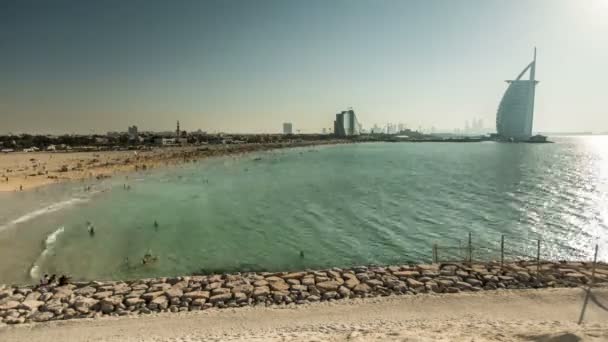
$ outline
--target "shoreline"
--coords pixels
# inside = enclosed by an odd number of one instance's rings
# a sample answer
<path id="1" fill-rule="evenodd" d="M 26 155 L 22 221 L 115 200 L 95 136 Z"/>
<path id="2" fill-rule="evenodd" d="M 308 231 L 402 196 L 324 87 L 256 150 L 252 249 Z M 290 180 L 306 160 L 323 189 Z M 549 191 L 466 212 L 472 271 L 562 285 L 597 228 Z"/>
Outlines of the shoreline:
<path id="1" fill-rule="evenodd" d="M 15 192 L 32 190 L 47 185 L 71 181 L 91 181 L 114 177 L 119 174 L 135 172 L 148 169 L 178 165 L 195 160 L 238 154 L 242 154 L 288 148 L 345 144 L 354 142 L 342 139 L 327 140 L 307 141 L 282 143 L 231 144 L 227 145 L 199 145 L 176 147 L 157 147 L 147 150 L 88 151 L 84 152 L 19 152 L 8 154 L 0 154 L 0 192 Z"/>
<path id="2" fill-rule="evenodd" d="M 147 315 L 153 313 L 168 312 L 172 313 L 243 307 L 279 307 L 285 305 L 304 305 L 320 302 L 332 302 L 345 299 L 396 296 L 409 296 L 421 294 L 455 294 L 463 292 L 494 292 L 498 290 L 537 289 L 590 286 L 608 286 L 608 263 L 595 263 L 595 275 L 592 279 L 594 265 L 589 262 L 531 262 L 521 261 L 502 265 L 495 262 L 467 264 L 463 263 L 426 264 L 388 266 L 362 266 L 343 269 L 309 270 L 297 272 L 268 272 L 201 275 L 170 278 L 163 277 L 124 281 L 101 281 L 77 282 L 40 288 L 34 285 L 16 286 L 0 285 L 0 324 L 18 324 L 36 322 L 61 321 L 71 319 Z"/>

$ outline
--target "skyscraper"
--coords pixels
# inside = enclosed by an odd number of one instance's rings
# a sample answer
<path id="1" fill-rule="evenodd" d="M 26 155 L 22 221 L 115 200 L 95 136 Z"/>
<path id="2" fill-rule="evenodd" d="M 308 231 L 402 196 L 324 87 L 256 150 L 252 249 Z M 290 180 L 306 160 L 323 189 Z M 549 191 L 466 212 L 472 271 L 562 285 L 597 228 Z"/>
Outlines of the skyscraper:
<path id="1" fill-rule="evenodd" d="M 289 135 L 287 134 L 292 134 L 293 130 L 292 129 L 292 123 L 283 123 L 283 134 Z"/>
<path id="2" fill-rule="evenodd" d="M 527 140 L 532 136 L 535 90 L 537 82 L 535 78 L 536 60 L 536 50 L 535 48 L 533 61 L 521 72 L 515 80 L 506 80 L 509 85 L 501 101 L 497 112 L 496 125 L 498 134 L 502 139 Z M 520 78 L 529 70 L 529 80 L 523 80 Z"/>
<path id="3" fill-rule="evenodd" d="M 337 136 L 346 136 L 359 135 L 360 133 L 361 127 L 359 123 L 353 110 L 349 108 L 349 110 L 336 114 L 336 119 L 334 122 L 334 134 Z"/>

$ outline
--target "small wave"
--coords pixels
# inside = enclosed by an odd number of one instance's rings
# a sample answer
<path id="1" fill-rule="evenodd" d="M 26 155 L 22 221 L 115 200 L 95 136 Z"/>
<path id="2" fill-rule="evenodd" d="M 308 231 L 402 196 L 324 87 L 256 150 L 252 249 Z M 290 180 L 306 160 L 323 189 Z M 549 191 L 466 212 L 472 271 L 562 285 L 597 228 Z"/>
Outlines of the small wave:
<path id="1" fill-rule="evenodd" d="M 52 233 L 48 235 L 46 239 L 45 238 L 44 248 L 40 255 L 30 270 L 30 277 L 33 279 L 38 279 L 40 276 L 40 265 L 53 248 L 57 240 L 58 236 L 64 232 L 64 227 L 60 227 Z"/>
<path id="2" fill-rule="evenodd" d="M 4 230 L 15 225 L 26 222 L 32 219 L 42 215 L 60 210 L 76 204 L 81 203 L 88 201 L 88 198 L 72 198 L 65 201 L 55 203 L 43 208 L 35 210 L 24 215 L 4 225 L 0 226 L 0 231 Z"/>

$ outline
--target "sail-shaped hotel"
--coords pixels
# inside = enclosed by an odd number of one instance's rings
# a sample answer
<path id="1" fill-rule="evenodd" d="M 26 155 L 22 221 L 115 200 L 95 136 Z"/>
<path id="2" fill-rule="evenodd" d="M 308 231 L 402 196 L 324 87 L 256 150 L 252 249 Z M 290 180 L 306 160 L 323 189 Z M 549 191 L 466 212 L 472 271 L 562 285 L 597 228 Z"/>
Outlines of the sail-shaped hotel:
<path id="1" fill-rule="evenodd" d="M 521 72 L 515 80 L 506 80 L 509 85 L 501 101 L 497 112 L 496 125 L 499 138 L 506 140 L 524 141 L 529 140 L 532 136 L 534 110 L 535 88 L 538 82 L 535 78 L 536 64 L 536 50 L 535 48 L 533 61 Z M 529 79 L 522 79 L 523 75 L 529 70 Z"/>

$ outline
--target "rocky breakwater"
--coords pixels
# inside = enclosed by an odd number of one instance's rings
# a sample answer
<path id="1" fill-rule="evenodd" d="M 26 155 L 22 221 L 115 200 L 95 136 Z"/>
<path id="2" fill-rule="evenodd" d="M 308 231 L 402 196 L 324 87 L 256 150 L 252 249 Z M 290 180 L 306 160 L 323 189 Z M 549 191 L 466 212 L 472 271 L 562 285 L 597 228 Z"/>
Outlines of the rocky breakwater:
<path id="1" fill-rule="evenodd" d="M 415 295 L 425 293 L 456 293 L 466 291 L 580 286 L 591 282 L 591 263 L 543 263 L 538 273 L 536 264 L 522 262 L 501 266 L 495 263 L 479 264 L 448 264 L 357 267 L 341 269 L 295 272 L 230 274 L 147 279 L 121 282 L 99 282 L 75 283 L 58 287 L 40 288 L 32 286 L 0 286 L 0 325 L 78 318 L 89 318 L 107 315 L 112 316 L 202 310 L 213 308 L 233 308 L 251 305 L 293 305 L 350 298 L 359 298 L 394 295 Z M 597 264 L 595 283 L 608 283 L 608 264 Z"/>

